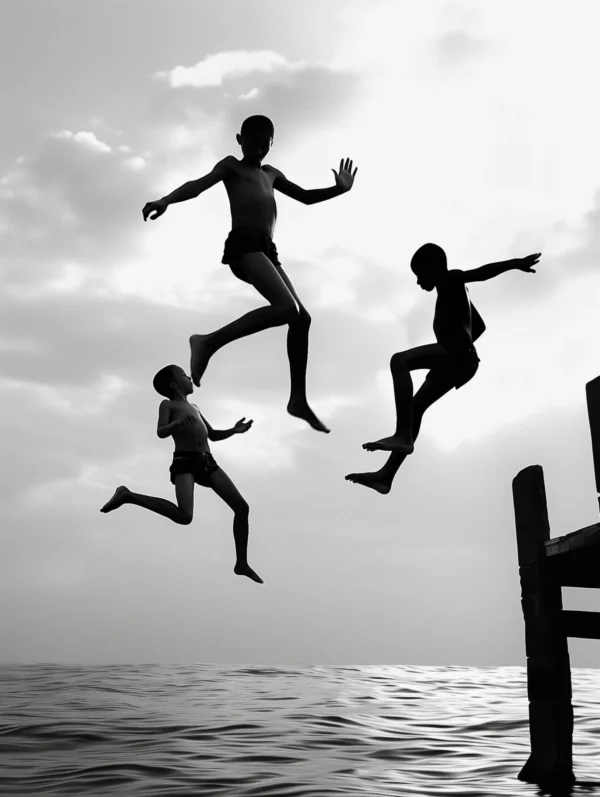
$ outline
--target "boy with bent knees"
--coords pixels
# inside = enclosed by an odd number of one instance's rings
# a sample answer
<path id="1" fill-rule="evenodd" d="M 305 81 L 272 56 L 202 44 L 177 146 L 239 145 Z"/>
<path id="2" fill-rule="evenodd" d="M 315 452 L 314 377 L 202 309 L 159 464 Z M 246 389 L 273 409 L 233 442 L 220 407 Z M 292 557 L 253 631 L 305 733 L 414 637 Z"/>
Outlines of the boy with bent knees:
<path id="1" fill-rule="evenodd" d="M 170 467 L 170 480 L 175 487 L 177 504 L 161 498 L 135 493 L 123 485 L 118 487 L 113 496 L 99 511 L 107 513 L 125 504 L 137 505 L 166 517 L 178 524 L 189 525 L 193 519 L 194 483 L 211 488 L 234 512 L 233 530 L 236 552 L 235 574 L 246 576 L 258 583 L 264 582 L 247 563 L 248 521 L 249 507 L 231 480 L 214 459 L 210 451 L 208 440 L 216 441 L 225 439 L 234 434 L 248 432 L 253 422 L 243 418 L 228 430 L 214 430 L 202 415 L 196 406 L 188 402 L 188 395 L 193 392 L 192 379 L 177 365 L 168 365 L 154 376 L 153 384 L 158 393 L 166 397 L 159 407 L 157 434 L 160 438 L 173 437 L 175 446 L 173 461 Z"/>
<path id="2" fill-rule="evenodd" d="M 293 183 L 279 170 L 262 162 L 273 144 L 274 125 L 266 116 L 257 115 L 246 118 L 236 138 L 244 156 L 240 159 L 229 156 L 218 162 L 210 173 L 196 180 L 189 181 L 162 199 L 147 203 L 143 209 L 143 220 L 160 218 L 170 204 L 191 199 L 222 181 L 228 194 L 232 219 L 232 229 L 226 241 L 222 260 L 237 278 L 253 286 L 268 303 L 208 334 L 195 334 L 190 337 L 191 357 L 191 375 L 195 386 L 199 384 L 211 357 L 220 349 L 231 342 L 271 327 L 288 325 L 287 348 L 291 380 L 290 397 L 287 407 L 289 414 L 304 420 L 316 431 L 330 432 L 309 406 L 306 393 L 306 379 L 309 337 L 311 318 L 282 267 L 272 238 L 277 216 L 275 190 L 308 206 L 340 196 L 351 189 L 357 170 L 350 159 L 340 161 L 339 173 L 334 170 L 335 185 L 319 189 L 305 189 Z"/>
<path id="3" fill-rule="evenodd" d="M 345 479 L 369 487 L 382 494 L 389 493 L 396 473 L 406 457 L 413 452 L 424 412 L 434 403 L 453 388 L 459 389 L 472 379 L 479 367 L 479 358 L 473 342 L 485 331 L 485 324 L 470 300 L 465 283 L 487 280 L 513 269 L 535 274 L 533 267 L 541 257 L 540 253 L 486 265 L 472 270 L 448 270 L 445 251 L 435 244 L 429 243 L 419 248 L 411 260 L 411 268 L 417 279 L 417 283 L 423 290 L 431 291 L 435 288 L 438 294 L 434 314 L 433 328 L 437 343 L 416 347 L 393 355 L 390 362 L 395 397 L 397 422 L 394 435 L 362 445 L 366 451 L 381 450 L 391 452 L 387 462 L 379 471 L 348 474 Z M 411 371 L 426 368 L 429 372 L 423 384 L 414 397 Z"/>

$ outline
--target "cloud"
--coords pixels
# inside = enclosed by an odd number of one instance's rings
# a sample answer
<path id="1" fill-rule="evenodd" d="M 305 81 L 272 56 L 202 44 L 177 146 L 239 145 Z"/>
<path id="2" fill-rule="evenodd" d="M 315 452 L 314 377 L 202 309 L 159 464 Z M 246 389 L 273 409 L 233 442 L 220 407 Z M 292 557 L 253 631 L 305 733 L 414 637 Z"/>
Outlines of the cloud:
<path id="1" fill-rule="evenodd" d="M 141 217 L 141 208 L 148 194 L 149 178 L 143 167 L 145 160 L 138 156 L 133 157 L 98 140 L 93 133 L 64 131 L 47 136 L 36 155 L 21 159 L 0 182 L 0 204 L 2 263 L 5 270 L 5 283 L 39 289 L 39 283 L 62 277 L 62 271 L 67 263 L 72 270 L 71 277 L 78 268 L 83 280 L 85 273 L 109 272 L 139 249 Z"/>
<path id="2" fill-rule="evenodd" d="M 447 32 L 437 39 L 435 43 L 435 52 L 439 66 L 445 68 L 461 65 L 469 62 L 473 59 L 487 51 L 488 46 L 486 42 L 475 37 L 466 31 L 462 30 L 453 30 Z"/>
<path id="3" fill-rule="evenodd" d="M 250 51 L 246 52 L 225 52 L 210 56 L 194 67 L 181 67 L 161 73 L 150 101 L 149 112 L 154 128 L 149 135 L 155 142 L 154 150 L 167 137 L 171 141 L 173 150 L 197 157 L 204 151 L 224 156 L 228 150 L 238 151 L 235 136 L 246 116 L 258 113 L 269 116 L 274 122 L 278 147 L 289 148 L 309 132 L 325 128 L 333 120 L 341 120 L 359 98 L 362 83 L 359 71 L 303 62 L 289 62 L 285 57 L 270 51 Z M 228 148 L 223 146 L 223 141 L 231 143 Z M 223 92 L 225 86 L 232 91 Z"/>
<path id="4" fill-rule="evenodd" d="M 277 71 L 291 71 L 302 68 L 302 63 L 290 63 L 284 56 L 272 51 L 247 51 L 240 50 L 219 53 L 209 55 L 192 67 L 178 66 L 173 69 L 156 73 L 156 77 L 167 82 L 173 89 L 188 86 L 196 88 L 219 86 L 226 80 L 243 77 L 257 72 L 270 73 Z"/>

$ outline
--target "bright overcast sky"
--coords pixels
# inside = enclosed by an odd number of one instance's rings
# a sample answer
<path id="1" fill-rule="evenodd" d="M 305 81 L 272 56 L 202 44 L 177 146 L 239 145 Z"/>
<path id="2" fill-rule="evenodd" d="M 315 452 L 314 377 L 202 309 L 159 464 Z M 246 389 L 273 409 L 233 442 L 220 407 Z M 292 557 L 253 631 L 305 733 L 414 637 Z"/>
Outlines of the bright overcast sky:
<path id="1" fill-rule="evenodd" d="M 600 216 L 597 2 L 526 0 L 471 2 L 343 0 L 52 0 L 9 0 L 2 5 L 0 83 L 4 123 L 0 135 L 1 376 L 3 463 L 0 575 L 0 633 L 3 661 L 339 663 L 525 665 L 511 486 L 514 475 L 530 463 L 545 467 L 552 535 L 562 535 L 598 520 L 585 401 L 585 383 L 599 374 Z M 184 528 L 134 506 L 103 516 L 98 510 L 121 482 L 138 492 L 173 498 L 168 472 L 173 442 L 155 437 L 158 397 L 151 378 L 167 362 L 189 366 L 188 336 L 218 327 L 261 303 L 219 260 L 231 222 L 223 184 L 144 225 L 141 208 L 239 150 L 235 137 L 245 116 L 266 113 L 275 124 L 275 142 L 267 160 L 305 188 L 329 186 L 341 157 L 352 157 L 359 171 L 351 194 L 309 207 L 279 195 L 275 239 L 284 266 L 313 317 L 308 397 L 333 432 L 324 437 L 285 413 L 288 379 L 284 329 L 274 329 L 232 344 L 217 355 L 193 399 L 215 428 L 227 428 L 244 415 L 255 420 L 251 431 L 211 447 L 251 506 L 250 561 L 266 582 L 262 587 L 235 576 L 230 512 L 212 492 L 197 487 L 195 522 Z M 395 351 L 432 341 L 433 296 L 418 289 L 408 265 L 413 251 L 428 240 L 445 247 L 451 267 L 464 269 L 541 250 L 537 275 L 512 272 L 470 290 L 487 325 L 477 377 L 426 415 L 415 454 L 402 466 L 391 494 L 385 497 L 343 480 L 346 472 L 378 469 L 385 456 L 362 451 L 361 443 L 393 432 L 393 394 L 387 363 Z M 570 640 L 572 665 L 600 666 L 600 642 Z M 568 608 L 600 608 L 593 594 L 565 589 Z"/>

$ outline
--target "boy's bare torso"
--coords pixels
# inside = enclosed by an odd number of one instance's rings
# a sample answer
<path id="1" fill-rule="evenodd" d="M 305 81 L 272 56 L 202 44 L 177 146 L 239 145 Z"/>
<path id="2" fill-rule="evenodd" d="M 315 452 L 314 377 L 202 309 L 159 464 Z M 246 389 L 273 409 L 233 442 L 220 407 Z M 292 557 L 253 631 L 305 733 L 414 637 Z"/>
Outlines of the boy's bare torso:
<path id="1" fill-rule="evenodd" d="M 460 278 L 461 272 L 457 270 L 447 272 L 446 277 L 437 286 L 437 298 L 435 308 L 433 327 L 436 340 L 448 350 L 462 349 L 466 347 L 479 337 L 485 329 L 485 324 L 469 297 L 464 281 Z"/>
<path id="2" fill-rule="evenodd" d="M 172 435 L 175 445 L 175 451 L 185 451 L 210 452 L 208 441 L 208 431 L 201 415 L 197 407 L 189 402 L 180 400 L 169 400 L 169 423 L 180 420 L 186 417 L 191 417 L 194 422 L 192 426 L 187 426 L 179 427 L 174 430 Z"/>
<path id="3" fill-rule="evenodd" d="M 260 167 L 248 167 L 231 155 L 225 162 L 227 170 L 223 181 L 229 198 L 232 220 L 232 228 L 244 228 L 273 237 L 277 213 L 277 209 L 274 194 L 274 183 L 278 174 L 277 170 L 267 165 Z"/>

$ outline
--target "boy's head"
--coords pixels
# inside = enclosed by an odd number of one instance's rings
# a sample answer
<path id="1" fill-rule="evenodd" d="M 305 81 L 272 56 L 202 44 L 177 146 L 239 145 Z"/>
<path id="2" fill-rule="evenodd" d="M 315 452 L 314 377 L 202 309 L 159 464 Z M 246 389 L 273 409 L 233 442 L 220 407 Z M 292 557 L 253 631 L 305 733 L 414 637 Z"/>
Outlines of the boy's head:
<path id="1" fill-rule="evenodd" d="M 411 260 L 411 268 L 417 279 L 417 284 L 423 289 L 427 291 L 432 291 L 435 287 L 441 275 L 447 271 L 447 260 L 446 255 L 443 249 L 437 245 L 432 243 L 427 243 L 420 247 L 414 254 Z"/>
<path id="2" fill-rule="evenodd" d="M 246 118 L 242 124 L 240 133 L 236 135 L 236 140 L 241 146 L 244 157 L 247 161 L 259 164 L 266 157 L 273 143 L 274 131 L 274 127 L 272 122 L 268 117 L 260 115 L 256 115 Z"/>
<path id="3" fill-rule="evenodd" d="M 153 385 L 156 391 L 161 395 L 170 399 L 180 394 L 187 396 L 193 392 L 193 383 L 191 379 L 180 366 L 174 365 L 168 365 L 160 370 L 155 376 L 153 380 Z"/>

